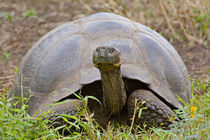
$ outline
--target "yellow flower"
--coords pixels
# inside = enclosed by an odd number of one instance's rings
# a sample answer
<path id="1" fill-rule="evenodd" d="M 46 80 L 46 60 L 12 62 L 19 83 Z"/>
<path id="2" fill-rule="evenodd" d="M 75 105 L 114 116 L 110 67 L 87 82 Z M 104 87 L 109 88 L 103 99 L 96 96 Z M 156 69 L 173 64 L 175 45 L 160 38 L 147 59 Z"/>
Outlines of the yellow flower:
<path id="1" fill-rule="evenodd" d="M 191 112 L 194 112 L 195 113 L 197 109 L 195 106 L 193 106 L 190 108 Z"/>
<path id="2" fill-rule="evenodd" d="M 195 106 L 191 106 L 190 111 L 191 109 L 191 115 L 190 113 L 191 117 L 192 119 L 195 115 L 195 113 L 197 109 Z"/>
<path id="3" fill-rule="evenodd" d="M 194 118 L 195 114 L 193 113 L 190 114 L 191 118 Z"/>

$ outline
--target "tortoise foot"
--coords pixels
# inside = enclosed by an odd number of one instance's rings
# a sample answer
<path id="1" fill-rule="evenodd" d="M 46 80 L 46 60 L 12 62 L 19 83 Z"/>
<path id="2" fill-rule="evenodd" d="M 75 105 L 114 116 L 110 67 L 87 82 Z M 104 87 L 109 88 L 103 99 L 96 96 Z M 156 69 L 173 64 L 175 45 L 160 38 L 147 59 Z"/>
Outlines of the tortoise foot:
<path id="1" fill-rule="evenodd" d="M 137 99 L 137 106 L 140 106 L 140 108 L 146 107 L 146 109 L 143 109 L 141 114 L 140 118 L 138 117 L 139 111 L 136 111 L 134 123 L 137 125 L 140 125 L 141 127 L 145 124 L 146 124 L 146 128 L 148 128 L 152 126 L 159 127 L 167 127 L 171 124 L 170 119 L 170 117 L 175 117 L 175 115 L 173 111 L 167 105 L 154 95 L 151 91 L 147 90 L 143 90 L 141 89 L 135 91 L 129 96 L 127 105 L 129 118 L 133 118 L 135 105 L 135 99 Z M 144 102 L 146 103 L 143 103 Z"/>
<path id="2" fill-rule="evenodd" d="M 74 116 L 78 111 L 81 105 L 82 105 L 82 101 L 77 99 L 68 99 L 66 100 L 62 103 L 60 103 L 56 104 L 51 107 L 50 106 L 46 106 L 41 110 L 39 112 L 36 116 L 39 116 L 40 114 L 41 113 L 49 111 L 49 113 L 44 118 L 44 119 L 48 119 L 52 121 L 56 121 L 55 125 L 52 125 L 55 127 L 63 125 L 66 122 L 61 118 L 58 119 L 58 114 L 63 114 L 70 115 Z M 69 121 L 71 121 L 70 119 Z"/>

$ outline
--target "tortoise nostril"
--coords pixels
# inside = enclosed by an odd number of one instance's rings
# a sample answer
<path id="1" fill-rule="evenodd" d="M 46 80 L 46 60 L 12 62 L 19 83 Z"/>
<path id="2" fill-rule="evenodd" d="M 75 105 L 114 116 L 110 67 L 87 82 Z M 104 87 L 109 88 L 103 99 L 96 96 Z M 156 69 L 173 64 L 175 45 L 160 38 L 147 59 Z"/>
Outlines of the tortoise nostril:
<path id="1" fill-rule="evenodd" d="M 102 47 L 99 49 L 104 50 L 105 50 L 105 47 Z"/>

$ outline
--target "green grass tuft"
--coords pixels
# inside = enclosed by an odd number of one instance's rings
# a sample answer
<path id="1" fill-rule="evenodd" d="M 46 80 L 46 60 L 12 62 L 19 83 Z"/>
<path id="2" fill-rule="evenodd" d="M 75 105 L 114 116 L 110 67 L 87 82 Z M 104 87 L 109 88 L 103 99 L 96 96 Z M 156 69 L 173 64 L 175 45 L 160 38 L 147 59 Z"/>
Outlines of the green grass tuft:
<path id="1" fill-rule="evenodd" d="M 48 120 L 41 120 L 41 118 L 36 117 L 38 118 L 31 117 L 27 114 L 26 110 L 27 106 L 26 104 L 23 104 L 21 108 L 17 109 L 12 107 L 14 105 L 10 103 L 10 101 L 14 99 L 13 98 L 7 99 L 8 95 L 8 91 L 7 90 L 5 86 L 2 91 L 1 89 L 0 96 L 0 109 L 1 107 L 0 114 L 0 139 L 33 139 L 41 137 L 50 138 L 56 138 L 56 133 L 47 126 Z M 24 100 L 25 103 L 25 99 L 21 99 Z M 15 105 L 16 103 L 13 104 Z"/>
<path id="2" fill-rule="evenodd" d="M 13 16 L 9 13 L 4 11 L 0 11 L 0 16 L 4 17 L 2 18 L 6 20 L 7 18 L 9 21 L 13 21 Z"/>
<path id="3" fill-rule="evenodd" d="M 1 60 L 5 61 L 9 61 L 10 57 L 11 57 L 11 53 L 6 52 L 4 51 L 1 56 L 1 58 L 0 56 Z"/>
<path id="4" fill-rule="evenodd" d="M 210 112 L 209 82 L 209 79 L 207 79 L 208 82 L 204 83 L 200 80 L 196 81 L 192 79 L 192 96 L 191 103 L 186 105 L 182 108 L 176 112 L 182 117 L 182 120 L 171 125 L 169 130 L 164 130 L 160 128 L 151 128 L 147 130 L 143 128 L 137 128 L 133 127 L 133 130 L 131 132 L 131 127 L 117 124 L 109 124 L 106 129 L 101 128 L 95 121 L 93 118 L 93 114 L 90 113 L 86 108 L 88 98 L 95 99 L 94 97 L 87 97 L 83 98 L 79 96 L 83 102 L 83 108 L 74 116 L 63 114 L 58 115 L 58 119 L 63 119 L 65 123 L 61 126 L 57 127 L 50 127 L 49 123 L 52 122 L 40 116 L 41 117 L 31 117 L 26 113 L 27 105 L 27 99 L 24 98 L 20 101 L 24 103 L 20 109 L 13 109 L 12 106 L 17 104 L 16 103 L 12 105 L 10 102 L 13 98 L 8 98 L 8 91 L 6 87 L 0 91 L 0 108 L 2 108 L 0 111 L 0 139 L 67 139 L 100 139 L 98 140 L 108 139 L 164 139 L 209 139 L 210 126 L 209 122 L 210 118 L 209 116 Z"/>
<path id="5" fill-rule="evenodd" d="M 37 12 L 32 8 L 31 8 L 24 13 L 24 16 L 27 20 L 27 18 L 32 17 L 37 18 Z"/>

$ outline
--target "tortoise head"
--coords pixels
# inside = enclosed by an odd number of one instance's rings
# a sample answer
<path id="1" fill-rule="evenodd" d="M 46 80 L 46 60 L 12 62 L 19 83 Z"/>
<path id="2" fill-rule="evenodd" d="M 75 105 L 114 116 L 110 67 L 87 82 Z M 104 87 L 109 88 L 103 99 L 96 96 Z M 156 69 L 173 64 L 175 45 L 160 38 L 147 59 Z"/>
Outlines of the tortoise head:
<path id="1" fill-rule="evenodd" d="M 95 66 L 96 67 L 100 69 L 100 70 L 107 71 L 118 68 L 120 68 L 121 64 L 121 54 L 119 50 L 114 47 L 106 46 L 99 46 L 101 47 L 97 47 L 96 49 L 93 53 L 93 62 Z"/>

